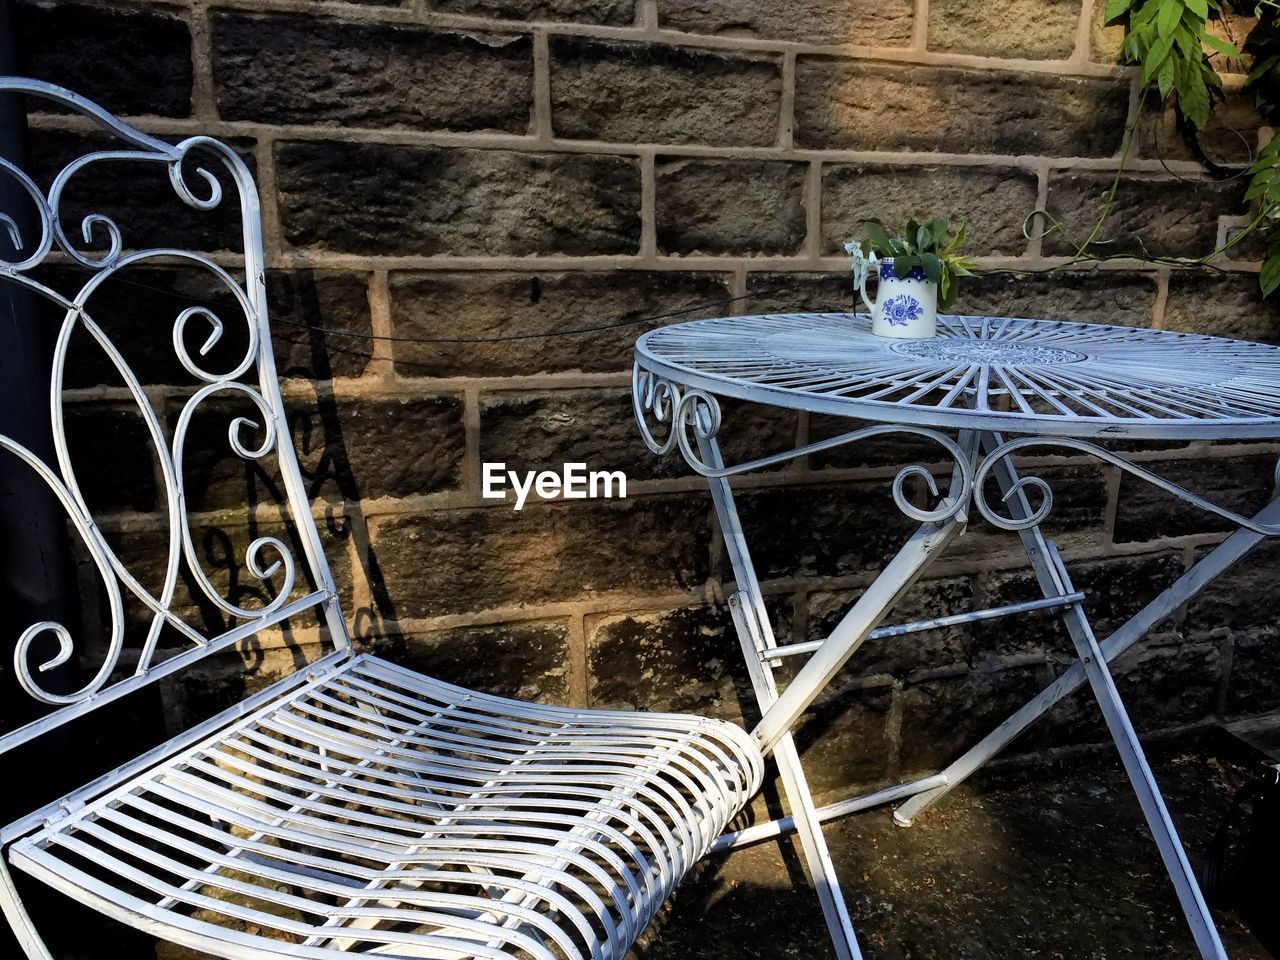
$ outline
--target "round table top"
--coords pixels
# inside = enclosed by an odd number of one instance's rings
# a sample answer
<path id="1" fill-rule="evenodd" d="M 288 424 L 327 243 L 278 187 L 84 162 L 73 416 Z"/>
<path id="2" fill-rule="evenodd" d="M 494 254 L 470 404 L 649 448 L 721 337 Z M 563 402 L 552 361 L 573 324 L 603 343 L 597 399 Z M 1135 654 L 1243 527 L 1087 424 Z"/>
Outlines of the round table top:
<path id="1" fill-rule="evenodd" d="M 687 387 L 722 396 L 884 423 L 1087 437 L 1123 436 L 1150 439 L 1207 439 L 1280 437 L 1280 347 L 1201 335 L 1088 323 L 1013 318 L 940 316 L 937 338 L 902 340 L 874 336 L 866 314 L 820 313 L 715 318 L 673 325 L 643 334 L 636 347 L 639 368 Z"/>

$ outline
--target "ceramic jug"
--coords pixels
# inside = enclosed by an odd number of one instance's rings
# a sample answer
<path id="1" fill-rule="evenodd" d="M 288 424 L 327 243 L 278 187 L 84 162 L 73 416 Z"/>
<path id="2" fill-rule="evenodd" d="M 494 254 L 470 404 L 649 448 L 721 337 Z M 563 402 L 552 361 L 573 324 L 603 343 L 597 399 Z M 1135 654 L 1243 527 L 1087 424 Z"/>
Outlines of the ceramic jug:
<path id="1" fill-rule="evenodd" d="M 914 268 L 904 277 L 896 276 L 893 259 L 879 260 L 878 302 L 874 303 L 867 296 L 865 276 L 861 285 L 861 298 L 871 313 L 873 322 L 872 333 L 878 336 L 905 339 L 920 339 L 936 336 L 938 285 L 926 279 L 921 267 Z"/>

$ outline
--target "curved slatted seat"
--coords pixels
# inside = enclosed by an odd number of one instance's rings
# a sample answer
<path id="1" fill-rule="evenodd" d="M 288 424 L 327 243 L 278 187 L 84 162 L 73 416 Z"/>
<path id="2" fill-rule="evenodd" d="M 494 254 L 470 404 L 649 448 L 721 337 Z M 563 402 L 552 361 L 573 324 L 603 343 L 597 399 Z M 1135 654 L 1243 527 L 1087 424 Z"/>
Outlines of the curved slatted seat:
<path id="1" fill-rule="evenodd" d="M 76 812 L 16 843 L 9 854 L 12 864 L 86 903 L 172 941 L 220 956 L 326 958 L 366 953 L 390 957 L 621 958 L 671 890 L 760 785 L 762 762 L 749 736 L 733 725 L 695 717 L 546 707 L 484 695 L 429 679 L 375 658 L 359 656 L 125 783 Z"/>

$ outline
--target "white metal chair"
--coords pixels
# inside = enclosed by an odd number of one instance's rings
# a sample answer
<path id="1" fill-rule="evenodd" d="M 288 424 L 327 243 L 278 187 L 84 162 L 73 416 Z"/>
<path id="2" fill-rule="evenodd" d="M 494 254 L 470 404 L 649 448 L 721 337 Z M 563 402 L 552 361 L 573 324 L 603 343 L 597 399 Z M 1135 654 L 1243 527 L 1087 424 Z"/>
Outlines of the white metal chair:
<path id="1" fill-rule="evenodd" d="M 67 164 L 45 191 L 13 164 L 0 158 L 0 177 L 13 178 L 32 199 L 40 236 L 21 237 L 16 216 L 0 218 L 19 251 L 17 262 L 0 262 L 0 282 L 18 283 L 66 312 L 58 332 L 52 391 L 54 464 L 4 435 L 0 448 L 18 458 L 56 494 L 100 576 L 112 621 L 93 680 L 71 693 L 49 691 L 38 674 L 83 653 L 83 644 L 60 623 L 36 622 L 18 639 L 14 667 L 24 691 L 53 710 L 0 738 L 0 751 L 10 750 L 268 629 L 315 614 L 336 647 L 331 653 L 175 739 L 0 830 L 0 903 L 29 958 L 51 960 L 14 886 L 10 865 L 119 920 L 164 939 L 224 958 L 333 958 L 355 954 L 409 958 L 621 958 L 675 885 L 761 785 L 763 759 L 749 735 L 728 723 L 690 716 L 570 709 L 513 701 L 448 685 L 371 656 L 354 654 L 289 435 L 269 338 L 258 196 L 251 175 L 233 149 L 203 136 L 170 145 L 131 128 L 72 92 L 43 82 L 0 77 L 0 91 L 44 98 L 87 117 L 120 143 Z M 145 424 L 161 468 L 170 531 L 163 589 L 152 593 L 135 577 L 94 521 L 73 467 L 62 410 L 64 368 L 72 336 L 89 339 L 113 365 Z M 202 569 L 184 494 L 184 455 L 196 411 L 214 396 L 249 403 L 258 414 L 231 420 L 226 437 L 235 455 L 259 462 L 274 458 L 282 481 L 291 536 L 258 536 L 239 561 L 271 598 L 252 608 L 224 596 Z M 106 252 L 89 253 L 68 238 L 59 215 L 65 188 L 87 167 L 119 161 L 160 164 L 179 199 L 200 212 L 218 208 L 224 191 L 208 165 L 216 161 L 238 192 L 246 283 L 207 255 L 179 249 L 129 249 L 124 232 L 104 214 L 83 218 L 84 243 L 107 237 Z M 200 304 L 182 310 L 164 335 L 196 384 L 169 431 L 123 355 L 91 313 L 92 294 L 111 276 L 157 262 L 199 270 L 238 306 L 235 317 Z M 205 598 L 236 625 L 212 637 L 182 618 L 173 598 L 183 564 Z M 243 326 L 247 349 L 224 373 L 208 370 L 210 352 L 235 324 Z M 89 279 L 71 296 L 36 277 L 51 262 L 87 269 Z M 126 601 L 147 611 L 145 639 L 126 659 Z M 53 639 L 59 652 L 41 664 L 36 645 Z M 184 639 L 180 651 L 161 644 L 162 635 Z"/>

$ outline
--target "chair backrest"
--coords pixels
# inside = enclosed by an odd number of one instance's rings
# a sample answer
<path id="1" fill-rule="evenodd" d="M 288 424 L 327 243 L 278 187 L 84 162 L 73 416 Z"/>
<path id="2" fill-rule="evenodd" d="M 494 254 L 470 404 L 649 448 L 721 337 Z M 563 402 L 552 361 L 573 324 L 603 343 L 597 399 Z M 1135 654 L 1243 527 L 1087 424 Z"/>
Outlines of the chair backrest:
<path id="1" fill-rule="evenodd" d="M 30 209 L 0 211 L 0 284 L 16 284 L 54 320 L 49 396 L 52 434 L 44 456 L 0 432 L 0 468 L 30 471 L 61 502 L 86 568 L 95 570 L 103 598 L 100 637 L 76 636 L 70 625 L 49 621 L 33 622 L 17 638 L 13 665 L 20 688 L 51 710 L 0 737 L 0 753 L 291 618 L 318 617 L 320 628 L 342 649 L 351 646 L 287 425 L 268 329 L 265 268 L 259 198 L 246 161 L 230 146 L 199 135 L 172 145 L 138 131 L 69 90 L 35 80 L 0 77 L 0 97 L 26 93 L 91 120 L 94 132 L 73 140 L 76 156 L 57 156 L 40 179 L 0 156 L 0 175 Z M 68 394 L 127 407 L 146 428 L 137 452 L 152 459 L 156 507 L 149 515 L 168 529 L 147 531 L 142 548 L 95 522 L 95 492 L 84 482 L 68 417 Z M 201 509 L 225 513 L 229 503 L 192 489 L 191 464 L 207 468 L 219 456 L 279 478 L 275 505 L 250 504 L 242 543 L 220 542 L 223 569 L 208 572 L 210 548 L 195 536 Z M 242 251 L 215 254 L 155 244 L 154 225 L 214 214 L 226 225 L 237 204 Z M 139 168 L 157 175 L 145 202 L 152 236 L 137 236 L 115 211 Z M 93 664 L 69 689 L 49 688 L 48 671 L 76 660 Z M 134 371 L 136 359 L 155 370 L 158 350 L 172 372 L 158 382 L 186 384 L 157 391 L 149 373 Z M 73 198 L 101 170 L 110 170 L 107 193 Z M 68 373 L 70 357 L 90 357 L 97 374 L 79 379 Z M 95 311 L 99 307 L 128 315 L 115 325 Z M 137 321 L 141 314 L 162 319 L 164 329 Z M 158 197 L 173 204 L 174 214 L 157 209 Z M 204 424 L 222 419 L 212 436 Z"/>

